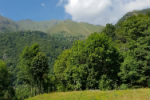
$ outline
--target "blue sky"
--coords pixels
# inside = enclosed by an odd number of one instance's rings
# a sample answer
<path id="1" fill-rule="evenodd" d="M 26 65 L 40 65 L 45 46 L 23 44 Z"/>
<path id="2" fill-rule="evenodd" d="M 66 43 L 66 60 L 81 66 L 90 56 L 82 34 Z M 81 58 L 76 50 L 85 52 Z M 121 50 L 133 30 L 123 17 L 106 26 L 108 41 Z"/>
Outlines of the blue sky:
<path id="1" fill-rule="evenodd" d="M 69 15 L 65 13 L 64 8 L 63 6 L 59 6 L 57 5 L 59 1 L 60 0 L 0 0 L 0 13 L 1 15 L 14 20 L 16 21 L 24 19 L 29 19 L 37 21 L 46 20 L 57 19 L 61 20 L 68 19 L 71 17 Z"/>

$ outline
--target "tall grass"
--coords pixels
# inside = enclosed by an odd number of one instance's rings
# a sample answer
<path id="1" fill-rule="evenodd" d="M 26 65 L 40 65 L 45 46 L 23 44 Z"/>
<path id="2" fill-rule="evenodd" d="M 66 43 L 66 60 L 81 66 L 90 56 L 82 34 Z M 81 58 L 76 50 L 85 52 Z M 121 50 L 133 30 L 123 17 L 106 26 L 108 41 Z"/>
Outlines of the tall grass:
<path id="1" fill-rule="evenodd" d="M 51 93 L 47 94 L 39 95 L 38 96 L 27 99 L 25 100 L 150 100 L 150 89 L 135 89 L 131 90 L 119 90 L 107 91 L 91 90 L 85 91 L 81 91 L 65 92 L 59 92 Z"/>

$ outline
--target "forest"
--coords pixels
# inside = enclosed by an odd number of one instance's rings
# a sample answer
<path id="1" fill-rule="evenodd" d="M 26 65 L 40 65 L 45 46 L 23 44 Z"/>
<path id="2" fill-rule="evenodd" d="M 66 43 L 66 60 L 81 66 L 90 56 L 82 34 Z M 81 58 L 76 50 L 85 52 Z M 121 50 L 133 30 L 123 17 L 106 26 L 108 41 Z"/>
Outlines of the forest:
<path id="1" fill-rule="evenodd" d="M 12 31 L 9 30 L 0 32 L 0 96 L 0 100 L 23 100 L 29 97 L 32 97 L 40 94 L 49 93 L 56 91 L 67 91 L 90 90 L 120 90 L 142 88 L 146 88 L 150 87 L 150 14 L 149 10 L 141 14 L 141 11 L 136 14 L 129 13 L 122 17 L 115 25 L 111 24 L 108 24 L 103 28 L 99 26 L 101 31 L 93 31 L 93 27 L 91 28 L 93 32 L 87 36 L 88 35 L 82 34 L 70 34 L 64 31 L 58 32 L 51 34 L 45 32 L 32 30 Z"/>

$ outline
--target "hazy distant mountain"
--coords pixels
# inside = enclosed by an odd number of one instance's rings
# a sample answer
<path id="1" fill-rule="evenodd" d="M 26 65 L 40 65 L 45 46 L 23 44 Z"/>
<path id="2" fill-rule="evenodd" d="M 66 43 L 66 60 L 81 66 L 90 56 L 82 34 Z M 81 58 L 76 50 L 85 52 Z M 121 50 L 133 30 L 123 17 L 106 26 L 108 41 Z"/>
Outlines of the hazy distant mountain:
<path id="1" fill-rule="evenodd" d="M 11 31 L 16 31 L 18 29 L 18 25 L 13 21 L 0 15 L 0 32 Z"/>
<path id="2" fill-rule="evenodd" d="M 61 22 L 62 21 L 55 20 L 47 21 L 43 21 L 37 22 L 30 20 L 20 20 L 22 21 L 18 21 L 17 24 L 19 25 L 20 29 L 18 30 L 26 30 L 39 31 L 47 32 L 48 29 L 57 24 Z"/>
<path id="3" fill-rule="evenodd" d="M 34 31 L 36 30 L 45 32 L 51 34 L 58 33 L 62 33 L 60 32 L 66 33 L 72 35 L 77 35 L 75 34 L 79 35 L 80 34 L 85 35 L 89 35 L 91 33 L 96 32 L 100 32 L 103 28 L 103 26 L 98 26 L 86 23 L 80 23 L 69 20 L 62 21 L 58 20 L 44 21 L 39 22 L 35 22 L 31 20 L 23 20 L 18 22 L 17 22 L 20 27 L 20 30 L 30 30 Z"/>
<path id="4" fill-rule="evenodd" d="M 40 31 L 45 32 L 50 34 L 59 33 L 66 33 L 72 35 L 77 35 L 75 34 L 80 35 L 78 34 L 85 35 L 89 35 L 91 33 L 96 32 L 100 32 L 103 28 L 103 26 L 98 26 L 86 23 L 80 23 L 69 20 L 61 21 L 63 20 L 58 20 L 44 21 L 40 21 L 38 22 L 30 20 L 23 20 L 16 22 L 9 19 L 5 17 L 1 16 L 0 17 L 0 32 L 13 31 L 29 31 L 27 30 L 34 31 Z"/>
<path id="5" fill-rule="evenodd" d="M 85 35 L 85 36 L 90 34 L 94 32 L 98 32 L 102 31 L 103 27 L 104 26 L 98 26 L 86 23 L 79 22 L 75 22 L 70 20 L 64 20 L 66 21 L 62 21 L 58 24 L 55 24 L 53 27 L 49 28 L 48 33 L 55 34 L 53 33 L 65 32 L 69 34 L 76 35 L 80 34 Z"/>

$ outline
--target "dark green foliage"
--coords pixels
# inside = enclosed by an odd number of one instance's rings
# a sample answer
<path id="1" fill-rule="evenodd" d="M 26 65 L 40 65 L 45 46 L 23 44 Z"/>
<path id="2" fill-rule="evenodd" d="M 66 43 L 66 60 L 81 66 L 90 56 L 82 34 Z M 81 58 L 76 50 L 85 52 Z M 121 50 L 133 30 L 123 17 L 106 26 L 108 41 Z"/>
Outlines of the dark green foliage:
<path id="1" fill-rule="evenodd" d="M 99 89 L 102 90 L 109 90 L 113 88 L 111 87 L 117 88 L 114 86 L 118 84 L 114 84 L 113 80 L 109 79 L 106 75 L 102 75 L 100 80 L 99 81 Z"/>
<path id="2" fill-rule="evenodd" d="M 18 84 L 16 87 L 15 92 L 16 90 L 16 96 L 18 100 L 24 100 L 24 99 L 29 97 L 31 94 L 30 86 L 26 84 Z"/>
<path id="3" fill-rule="evenodd" d="M 63 35 L 63 33 L 59 33 L 51 36 L 46 34 L 46 33 L 41 32 L 37 31 L 30 32 L 32 31 L 28 31 L 24 32 L 16 32 L 0 33 L 0 58 L 6 61 L 9 65 L 10 66 L 15 66 L 19 57 L 19 55 L 25 46 L 30 45 L 32 45 L 34 43 L 38 43 L 40 46 L 42 51 L 46 53 L 50 58 L 50 64 L 53 65 L 53 63 L 56 58 L 61 52 L 63 50 L 69 48 L 72 44 L 73 41 L 84 37 L 80 36 L 68 36 L 68 37 Z"/>
<path id="4" fill-rule="evenodd" d="M 48 60 L 44 53 L 40 52 L 32 59 L 31 65 L 31 69 L 30 69 L 33 76 L 34 82 L 36 82 L 36 86 L 37 84 L 39 91 L 38 89 L 39 93 L 43 93 L 44 91 L 44 80 L 47 79 L 48 69 Z"/>
<path id="5" fill-rule="evenodd" d="M 117 38 L 121 41 L 120 50 L 124 53 L 125 59 L 121 67 L 121 71 L 119 74 L 120 78 L 121 76 L 122 81 L 124 84 L 128 84 L 129 87 L 135 87 L 133 86 L 140 87 L 147 87 L 148 85 L 148 80 L 150 76 L 150 62 L 149 64 L 150 58 L 150 46 L 149 48 L 150 42 L 150 16 L 148 15 L 139 15 L 135 16 L 132 16 L 120 23 L 116 32 L 117 34 Z"/>
<path id="6" fill-rule="evenodd" d="M 149 20 L 150 22 L 150 17 L 146 15 L 139 15 L 137 16 L 132 16 L 127 19 L 126 20 L 122 22 L 118 25 L 116 30 L 117 36 L 121 41 L 125 43 L 129 41 L 130 39 L 132 40 L 136 40 L 140 37 L 144 37 L 148 35 L 148 30 L 150 25 Z"/>
<path id="7" fill-rule="evenodd" d="M 132 45 L 129 46 L 131 46 L 126 54 L 125 60 L 121 67 L 121 72 L 120 74 L 123 81 L 124 82 L 127 84 L 127 83 L 132 86 L 142 86 L 146 87 L 148 86 L 147 81 L 149 79 L 150 67 L 149 60 L 150 62 L 150 49 L 149 44 L 147 39 L 149 39 L 150 38 L 149 36 L 146 38 L 147 37 L 143 38 L 139 38 L 136 43 L 135 40 Z"/>
<path id="8" fill-rule="evenodd" d="M 114 25 L 110 24 L 106 24 L 106 26 L 102 32 L 103 32 L 110 37 L 112 37 L 113 41 L 115 38 L 115 33 L 116 27 Z"/>
<path id="9" fill-rule="evenodd" d="M 104 34 L 99 34 L 95 33 L 90 36 L 84 41 L 77 41 L 70 50 L 67 50 L 62 53 L 58 58 L 58 60 L 56 60 L 54 67 L 54 73 L 55 71 L 56 78 L 61 79 L 59 85 L 62 84 L 62 87 L 64 87 L 68 90 L 72 90 L 89 89 L 95 89 L 99 88 L 99 81 L 103 75 L 107 75 L 107 77 L 111 80 L 113 84 L 117 84 L 118 77 L 117 74 L 119 72 L 120 62 L 122 61 L 122 57 L 120 55 L 118 51 L 111 42 L 113 42 Z M 110 88 L 107 89 L 111 89 L 115 88 L 114 86 L 109 84 Z"/>
<path id="10" fill-rule="evenodd" d="M 6 64 L 2 61 L 0 59 L 0 100 L 15 100 L 16 99 L 15 96 L 15 92 L 13 88 L 10 83 L 10 74 L 8 72 Z"/>
<path id="11" fill-rule="evenodd" d="M 44 83 L 46 82 L 43 82 L 47 79 L 48 75 L 49 68 L 48 65 L 48 60 L 45 54 L 40 51 L 39 46 L 38 44 L 33 44 L 33 45 L 29 47 L 25 47 L 25 48 L 22 53 L 20 59 L 20 61 L 17 68 L 18 69 L 17 82 L 19 87 L 17 88 L 21 89 L 19 88 L 26 86 L 31 89 L 31 90 L 28 95 L 24 95 L 24 94 L 22 95 L 22 99 L 23 98 L 27 97 L 26 96 L 33 96 L 44 92 L 45 88 L 44 90 Z M 17 94 L 19 94 L 19 90 L 18 89 Z M 25 96 L 25 97 L 23 97 L 23 96 Z"/>

